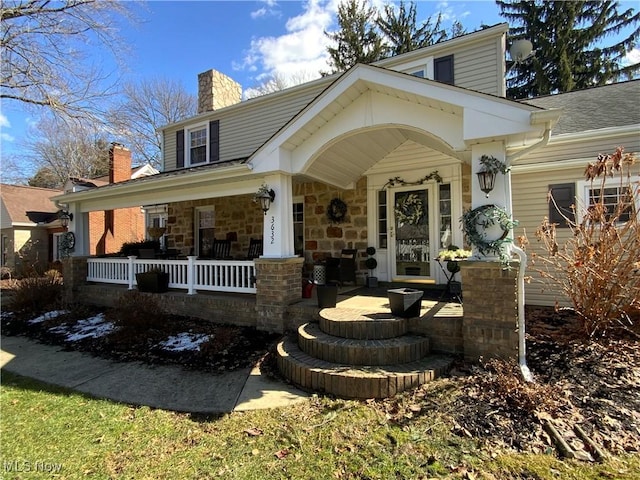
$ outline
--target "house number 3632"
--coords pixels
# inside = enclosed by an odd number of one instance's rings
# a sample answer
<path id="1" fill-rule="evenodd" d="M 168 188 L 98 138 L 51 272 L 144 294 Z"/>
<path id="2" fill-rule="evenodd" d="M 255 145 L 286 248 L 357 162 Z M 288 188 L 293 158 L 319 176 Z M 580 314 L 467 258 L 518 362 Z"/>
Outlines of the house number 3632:
<path id="1" fill-rule="evenodd" d="M 272 216 L 271 217 L 270 224 L 271 222 L 270 229 L 271 230 L 270 237 L 270 243 L 271 245 L 275 244 L 275 218 L 276 217 Z"/>

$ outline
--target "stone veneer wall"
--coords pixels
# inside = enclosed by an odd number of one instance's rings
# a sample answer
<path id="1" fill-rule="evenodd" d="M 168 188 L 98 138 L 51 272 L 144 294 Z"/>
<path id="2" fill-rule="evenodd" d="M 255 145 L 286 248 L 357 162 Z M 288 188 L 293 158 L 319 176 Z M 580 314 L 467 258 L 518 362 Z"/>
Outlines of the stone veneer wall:
<path id="1" fill-rule="evenodd" d="M 469 261 L 460 262 L 464 297 L 463 341 L 465 360 L 478 361 L 481 357 L 509 359 L 518 358 L 517 282 L 518 262 L 512 262 L 510 270 L 503 270 L 500 262 Z"/>
<path id="2" fill-rule="evenodd" d="M 310 182 L 294 184 L 293 189 L 293 196 L 304 196 L 305 260 L 307 271 L 314 262 L 329 256 L 339 256 L 342 249 L 347 248 L 354 248 L 358 250 L 358 270 L 365 272 L 364 262 L 366 258 L 365 250 L 368 246 L 367 223 L 367 182 L 366 177 L 362 177 L 356 184 L 355 188 L 350 190 L 340 190 L 319 182 Z M 348 208 L 345 222 L 338 224 L 331 224 L 326 214 L 326 209 L 332 199 L 338 197 L 347 204 Z"/>
<path id="3" fill-rule="evenodd" d="M 215 206 L 215 235 L 217 239 L 225 239 L 228 232 L 235 232 L 237 236 L 237 241 L 232 242 L 231 256 L 242 256 L 248 252 L 250 238 L 262 238 L 263 230 L 264 214 L 257 204 L 253 202 L 253 195 L 236 195 L 238 196 L 209 199 L 202 199 L 170 204 L 168 206 L 167 235 L 168 248 L 174 248 L 185 255 L 191 253 L 194 249 L 194 224 L 196 207 L 209 206 Z"/>

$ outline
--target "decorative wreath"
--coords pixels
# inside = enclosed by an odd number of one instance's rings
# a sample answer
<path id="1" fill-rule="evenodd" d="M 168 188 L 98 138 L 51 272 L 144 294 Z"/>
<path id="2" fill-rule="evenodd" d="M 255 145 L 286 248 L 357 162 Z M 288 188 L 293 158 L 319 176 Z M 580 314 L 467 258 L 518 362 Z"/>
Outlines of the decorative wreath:
<path id="1" fill-rule="evenodd" d="M 519 223 L 510 217 L 506 210 L 495 205 L 490 204 L 478 207 L 465 213 L 461 220 L 464 232 L 468 241 L 472 244 L 476 246 L 479 252 L 484 255 L 494 254 L 499 256 L 502 264 L 508 267 L 509 257 L 501 247 L 505 244 L 509 243 L 513 240 L 507 237 L 508 233 Z M 496 240 L 487 240 L 485 230 L 494 225 L 498 225 L 503 231 L 502 235 Z"/>
<path id="2" fill-rule="evenodd" d="M 396 202 L 395 209 L 395 214 L 398 222 L 402 224 L 417 225 L 425 215 L 423 203 L 416 194 L 408 194 Z"/>
<path id="3" fill-rule="evenodd" d="M 73 232 L 66 232 L 61 235 L 58 247 L 59 249 L 60 256 L 64 258 L 69 257 L 75 246 L 75 236 Z"/>
<path id="4" fill-rule="evenodd" d="M 338 198 L 333 198 L 327 208 L 327 216 L 331 223 L 341 223 L 345 221 L 345 217 L 347 212 L 347 206 L 345 202 Z"/>

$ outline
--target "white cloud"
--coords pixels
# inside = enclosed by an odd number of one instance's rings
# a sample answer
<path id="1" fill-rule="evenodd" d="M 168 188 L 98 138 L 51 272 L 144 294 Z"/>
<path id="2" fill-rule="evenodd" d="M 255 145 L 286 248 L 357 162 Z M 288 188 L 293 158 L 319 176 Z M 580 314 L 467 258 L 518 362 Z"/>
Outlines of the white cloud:
<path id="1" fill-rule="evenodd" d="M 335 14 L 337 10 L 338 0 L 310 0 L 303 4 L 303 11 L 298 15 L 287 19 L 285 26 L 286 33 L 279 36 L 274 36 L 254 38 L 241 64 L 233 65 L 238 70 L 244 70 L 259 72 L 254 78 L 259 83 L 273 75 L 279 75 L 285 77 L 291 77 L 301 75 L 319 77 L 321 71 L 328 70 L 328 58 L 327 47 L 329 40 L 323 32 L 330 30 L 335 20 Z M 275 2 L 266 2 L 268 6 L 275 7 Z"/>
<path id="2" fill-rule="evenodd" d="M 5 142 L 14 142 L 15 138 L 4 130 L 8 128 L 11 128 L 11 124 L 8 118 L 4 114 L 0 113 L 0 130 L 0 141 Z"/>
<path id="3" fill-rule="evenodd" d="M 256 19 L 267 16 L 280 16 L 281 12 L 278 8 L 278 3 L 274 0 L 262 0 L 263 5 L 266 5 L 256 10 L 251 12 L 250 15 L 252 19 Z"/>
<path id="4" fill-rule="evenodd" d="M 627 65 L 632 65 L 640 62 L 640 48 L 635 48 L 628 52 L 624 59 L 624 64 Z"/>

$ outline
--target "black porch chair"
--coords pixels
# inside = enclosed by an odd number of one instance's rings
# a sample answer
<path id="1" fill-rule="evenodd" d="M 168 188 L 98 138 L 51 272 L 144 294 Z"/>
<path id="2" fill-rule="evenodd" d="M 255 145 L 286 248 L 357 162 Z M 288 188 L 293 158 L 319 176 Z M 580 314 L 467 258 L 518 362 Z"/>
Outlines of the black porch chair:
<path id="1" fill-rule="evenodd" d="M 214 239 L 212 249 L 212 255 L 214 259 L 231 259 L 230 253 L 231 249 L 231 240 L 222 240 Z"/>
<path id="2" fill-rule="evenodd" d="M 352 282 L 355 286 L 356 282 L 356 273 L 357 267 L 356 263 L 357 249 L 343 249 L 341 252 L 340 258 L 331 257 L 326 260 L 326 280 L 330 282 L 337 282 L 340 284 L 347 282 Z"/>
<path id="3" fill-rule="evenodd" d="M 263 242 L 262 238 L 254 239 L 250 237 L 250 241 L 247 254 L 247 259 L 252 260 L 259 257 L 263 254 Z"/>

